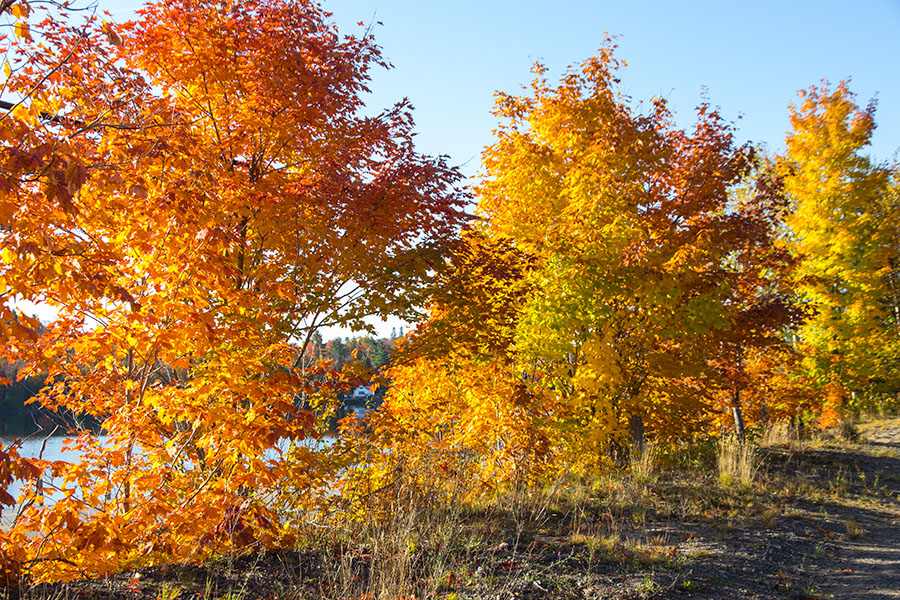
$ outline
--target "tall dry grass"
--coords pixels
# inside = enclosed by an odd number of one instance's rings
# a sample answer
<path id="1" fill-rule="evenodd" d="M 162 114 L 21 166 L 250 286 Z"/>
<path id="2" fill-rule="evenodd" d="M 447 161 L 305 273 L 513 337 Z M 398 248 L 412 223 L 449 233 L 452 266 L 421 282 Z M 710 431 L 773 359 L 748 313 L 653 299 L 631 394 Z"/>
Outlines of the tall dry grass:
<path id="1" fill-rule="evenodd" d="M 746 442 L 742 443 L 732 437 L 723 437 L 718 441 L 716 462 L 719 482 L 726 486 L 738 484 L 743 485 L 749 485 L 756 479 L 759 460 L 757 447 Z"/>
<path id="2" fill-rule="evenodd" d="M 654 444 L 646 443 L 641 450 L 633 451 L 630 457 L 629 474 L 632 481 L 639 486 L 646 486 L 654 484 L 657 480 L 657 475 L 659 452 L 658 447 Z"/>
<path id="3" fill-rule="evenodd" d="M 798 441 L 798 433 L 796 428 L 792 427 L 789 421 L 782 420 L 766 426 L 759 441 L 761 447 L 785 447 L 790 446 Z"/>
<path id="4" fill-rule="evenodd" d="M 467 512 L 471 508 L 462 500 L 468 493 L 463 489 L 448 491 L 446 484 L 434 489 L 400 478 L 381 492 L 372 495 L 354 507 L 352 513 L 340 512 L 326 516 L 308 529 L 311 548 L 329 548 L 330 560 L 324 560 L 319 571 L 320 586 L 317 592 L 324 598 L 365 598 L 373 600 L 393 600 L 406 597 L 435 597 L 453 576 L 460 564 L 466 560 L 469 549 L 477 548 L 480 540 L 470 526 Z"/>

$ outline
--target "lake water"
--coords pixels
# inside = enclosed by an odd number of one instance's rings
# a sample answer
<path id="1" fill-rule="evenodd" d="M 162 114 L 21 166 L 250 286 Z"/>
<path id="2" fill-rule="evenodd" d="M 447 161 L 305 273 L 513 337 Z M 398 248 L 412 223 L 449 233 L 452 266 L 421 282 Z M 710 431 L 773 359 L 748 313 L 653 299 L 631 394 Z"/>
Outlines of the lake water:
<path id="1" fill-rule="evenodd" d="M 46 439 L 46 443 L 42 458 L 46 460 L 71 460 L 78 455 L 72 452 L 63 450 L 63 444 L 66 438 L 65 436 L 53 436 Z M 18 453 L 24 457 L 37 458 L 41 451 L 45 438 L 39 436 L 35 436 L 31 439 L 26 439 L 18 449 Z M 10 438 L 6 438 L 0 437 L 0 442 L 4 447 L 8 447 L 14 440 Z"/>
<path id="2" fill-rule="evenodd" d="M 46 438 L 34 435 L 31 439 L 25 439 L 17 450 L 20 456 L 30 458 L 40 458 L 53 461 L 72 461 L 78 458 L 78 452 L 64 450 L 63 447 L 66 437 L 62 436 L 53 436 Z M 0 521 L 0 529 L 8 526 L 12 518 L 12 513 L 15 507 L 3 507 L 3 512 Z M 20 480 L 15 480 L 6 491 L 16 499 L 22 487 Z M 8 438 L 0 438 L 0 443 L 5 449 L 15 440 Z M 45 495 L 52 501 L 52 493 Z"/>
<path id="3" fill-rule="evenodd" d="M 17 449 L 20 456 L 28 458 L 41 458 L 45 460 L 75 462 L 80 454 L 76 451 L 63 449 L 67 437 L 63 436 L 53 436 L 46 438 L 35 436 L 26 440 Z M 325 448 L 333 443 L 335 438 L 330 436 L 326 436 L 317 440 L 310 439 L 300 443 L 310 447 Z M 0 515 L 0 530 L 8 527 L 12 519 L 14 507 L 2 507 L 2 515 Z M 17 480 L 6 490 L 16 499 L 21 490 L 22 482 Z M 13 439 L 0 437 L 0 443 L 5 449 L 14 441 Z M 277 450 L 271 450 L 266 453 L 268 458 L 273 458 L 277 456 Z M 53 492 L 45 492 L 45 498 L 53 502 Z M 108 436 L 100 436 L 100 441 L 105 441 Z"/>

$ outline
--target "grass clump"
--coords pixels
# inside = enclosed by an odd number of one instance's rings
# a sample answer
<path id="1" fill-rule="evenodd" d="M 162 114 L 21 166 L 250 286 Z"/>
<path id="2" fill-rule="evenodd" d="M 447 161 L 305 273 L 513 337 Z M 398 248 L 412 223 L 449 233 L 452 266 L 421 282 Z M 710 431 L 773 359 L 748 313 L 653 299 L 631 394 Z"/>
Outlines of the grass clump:
<path id="1" fill-rule="evenodd" d="M 657 480 L 658 450 L 656 446 L 652 444 L 645 444 L 642 449 L 635 451 L 631 454 L 630 465 L 629 471 L 632 482 L 639 486 L 649 486 L 655 484 Z"/>
<path id="2" fill-rule="evenodd" d="M 758 469 L 758 453 L 756 447 L 747 443 L 743 443 L 731 437 L 724 437 L 718 442 L 717 453 L 717 469 L 719 482 L 724 486 L 741 485 L 749 485 L 753 483 L 756 477 Z"/>
<path id="3" fill-rule="evenodd" d="M 858 539 L 864 537 L 868 533 L 866 529 L 856 522 L 852 520 L 847 520 L 844 524 L 846 533 L 846 537 L 850 539 Z"/>

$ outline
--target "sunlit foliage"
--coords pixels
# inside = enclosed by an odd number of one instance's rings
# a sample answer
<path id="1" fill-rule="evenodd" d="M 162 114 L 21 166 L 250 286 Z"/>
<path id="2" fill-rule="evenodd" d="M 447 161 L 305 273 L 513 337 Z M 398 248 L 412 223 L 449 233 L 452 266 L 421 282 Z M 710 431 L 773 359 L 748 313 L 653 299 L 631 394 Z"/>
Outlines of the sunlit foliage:
<path id="1" fill-rule="evenodd" d="M 288 480 L 302 502 L 311 503 L 330 470 L 312 451 L 286 446 L 320 434 L 322 414 L 345 378 L 305 351 L 313 333 L 324 324 L 359 325 L 365 315 L 395 313 L 411 317 L 440 260 L 440 247 L 456 233 L 464 197 L 453 187 L 459 176 L 442 161 L 415 153 L 410 108 L 403 103 L 368 118 L 360 112 L 369 70 L 384 64 L 371 37 L 340 37 L 321 8 L 309 1 L 184 0 L 146 5 L 135 22 L 120 27 L 72 10 L 28 12 L 25 2 L 11 3 L 19 37 L 6 40 L 9 62 L 5 91 L 17 104 L 0 118 L 3 159 L 0 175 L 4 357 L 25 362 L 21 375 L 45 375 L 47 384 L 37 398 L 44 406 L 96 418 L 108 438 L 75 428 L 67 445 L 81 453 L 79 462 L 22 461 L 4 451 L 0 481 L 5 487 L 10 475 L 27 479 L 2 551 L 9 570 L 27 568 L 33 577 L 58 579 L 98 575 L 141 564 L 196 558 L 244 544 L 275 544 L 283 530 L 274 510 Z M 14 307 L 23 300 L 54 308 L 59 315 L 42 334 Z"/>
<path id="2" fill-rule="evenodd" d="M 794 204 L 789 219 L 791 247 L 800 260 L 797 272 L 798 292 L 814 313 L 801 329 L 800 340 L 806 356 L 805 365 L 821 384 L 839 388 L 838 395 L 845 405 L 852 395 L 896 394 L 900 389 L 900 204 L 897 167 L 875 163 L 863 153 L 875 129 L 875 103 L 860 109 L 846 82 L 831 87 L 827 83 L 802 92 L 799 104 L 791 108 L 792 131 L 787 138 L 788 149 L 784 161 L 786 187 Z"/>

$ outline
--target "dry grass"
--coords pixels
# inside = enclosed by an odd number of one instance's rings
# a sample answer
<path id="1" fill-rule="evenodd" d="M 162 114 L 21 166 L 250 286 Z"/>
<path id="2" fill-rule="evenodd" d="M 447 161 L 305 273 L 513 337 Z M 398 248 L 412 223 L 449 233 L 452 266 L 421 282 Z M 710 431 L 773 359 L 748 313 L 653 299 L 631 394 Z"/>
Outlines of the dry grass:
<path id="1" fill-rule="evenodd" d="M 856 522 L 851 520 L 844 521 L 844 524 L 846 533 L 846 537 L 850 539 L 858 539 L 863 537 L 869 532 Z"/>
<path id="2" fill-rule="evenodd" d="M 638 485 L 645 486 L 653 485 L 657 481 L 658 449 L 654 444 L 646 444 L 642 451 L 633 452 L 631 456 L 629 472 L 631 480 Z"/>
<path id="3" fill-rule="evenodd" d="M 756 447 L 748 443 L 742 443 L 733 438 L 724 437 L 718 442 L 717 453 L 717 469 L 719 481 L 723 486 L 738 485 L 746 485 L 753 483 L 756 478 L 758 467 L 758 455 Z"/>
<path id="4" fill-rule="evenodd" d="M 363 513 L 361 517 L 342 524 L 331 524 L 329 533 L 335 540 L 339 560 L 334 561 L 323 570 L 323 584 L 319 591 L 325 598 L 368 598 L 375 600 L 400 598 L 414 592 L 416 596 L 434 597 L 461 561 L 465 561 L 466 550 L 479 546 L 478 533 L 467 526 L 461 503 L 435 497 L 419 490 L 401 489 L 393 496 L 388 510 Z"/>
<path id="5" fill-rule="evenodd" d="M 471 490 L 461 488 L 456 496 L 446 480 L 416 487 L 399 481 L 380 496 L 372 495 L 373 509 L 356 511 L 352 521 L 348 516 L 311 522 L 298 549 L 304 568 L 271 584 L 285 586 L 270 596 L 292 600 L 301 598 L 394 600 L 400 598 L 512 597 L 524 590 L 537 595 L 560 575 L 560 562 L 541 562 L 541 557 L 571 557 L 578 570 L 563 573 L 570 583 L 590 572 L 593 561 L 635 569 L 676 568 L 711 552 L 657 525 L 681 521 L 728 539 L 730 533 L 749 527 L 765 529 L 774 535 L 795 519 L 808 518 L 808 510 L 793 506 L 798 499 L 832 501 L 854 490 L 872 497 L 881 494 L 877 479 L 861 487 L 856 470 L 833 468 L 826 477 L 810 470 L 790 470 L 780 479 L 778 456 L 785 456 L 788 466 L 810 450 L 798 447 L 795 432 L 785 424 L 774 425 L 762 436 L 761 445 L 778 448 L 766 452 L 767 471 L 760 471 L 760 448 L 731 438 L 697 440 L 668 446 L 648 446 L 643 452 L 633 454 L 628 464 L 593 477 L 577 476 L 566 470 L 542 486 L 523 485 L 485 497 L 476 504 L 463 501 Z M 192 595 L 201 598 L 253 598 L 258 591 L 253 584 L 231 588 L 204 589 L 200 581 L 170 581 L 147 587 L 144 597 L 168 600 Z M 844 539 L 857 539 L 869 533 L 855 520 L 842 520 Z M 17 600 L 41 600 L 74 596 L 62 589 L 62 595 L 41 591 Z"/>
<path id="6" fill-rule="evenodd" d="M 790 446 L 797 442 L 798 438 L 796 429 L 792 427 L 788 421 L 778 421 L 765 428 L 760 439 L 760 447 L 783 447 Z"/>

